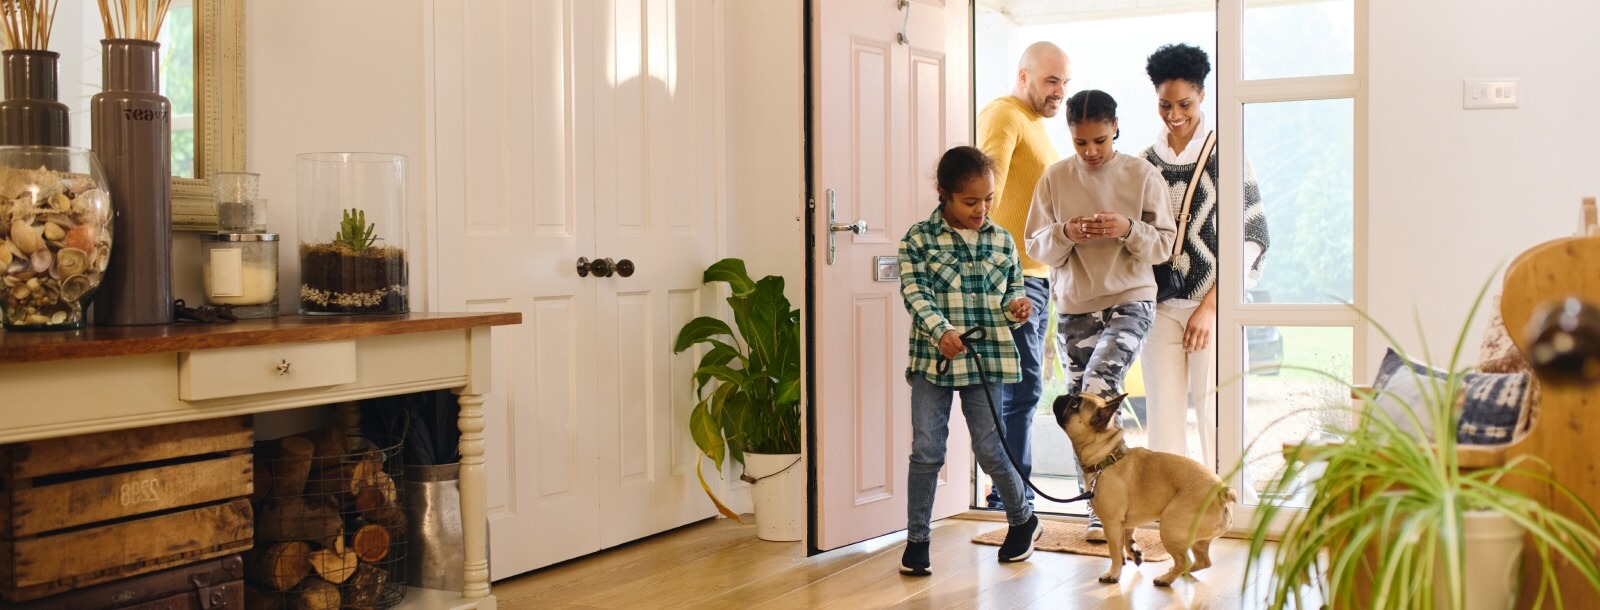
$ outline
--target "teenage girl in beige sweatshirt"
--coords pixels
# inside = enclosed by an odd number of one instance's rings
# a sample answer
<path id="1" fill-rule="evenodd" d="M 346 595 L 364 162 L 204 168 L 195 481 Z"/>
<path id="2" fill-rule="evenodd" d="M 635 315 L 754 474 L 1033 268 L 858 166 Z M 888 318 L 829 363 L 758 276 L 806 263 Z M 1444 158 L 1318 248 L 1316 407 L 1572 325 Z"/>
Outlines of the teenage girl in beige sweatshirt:
<path id="1" fill-rule="evenodd" d="M 1077 154 L 1048 167 L 1036 188 L 1026 227 L 1026 252 L 1051 268 L 1052 295 L 1059 315 L 1057 340 L 1069 370 L 1068 394 L 1082 407 L 1101 408 L 1122 402 L 1124 375 L 1141 348 L 1152 323 L 1156 293 L 1152 265 L 1164 262 L 1171 252 L 1177 229 L 1168 203 L 1167 184 L 1158 171 L 1140 158 L 1118 153 L 1112 147 L 1118 133 L 1115 101 L 1103 91 L 1086 89 L 1066 101 L 1067 120 Z M 1104 541 L 1104 533 L 1091 511 L 1087 534 L 1090 541 Z M 1064 421 L 1065 412 L 1057 412 L 1058 421 Z"/>

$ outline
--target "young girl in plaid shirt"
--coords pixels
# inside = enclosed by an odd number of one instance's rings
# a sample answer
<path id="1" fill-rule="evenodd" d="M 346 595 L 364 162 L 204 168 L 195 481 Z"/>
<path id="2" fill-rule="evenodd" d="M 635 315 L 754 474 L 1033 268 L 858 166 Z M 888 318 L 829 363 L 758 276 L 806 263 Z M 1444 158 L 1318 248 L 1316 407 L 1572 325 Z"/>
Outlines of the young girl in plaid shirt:
<path id="1" fill-rule="evenodd" d="M 903 301 L 912 318 L 907 379 L 912 389 L 913 440 L 909 466 L 907 542 L 900 571 L 910 575 L 930 575 L 930 522 L 938 474 L 944 463 L 952 396 L 958 392 L 978 463 L 1000 491 L 1010 528 L 997 557 L 1003 562 L 1027 560 L 1042 529 L 1022 494 L 1023 482 L 1004 454 L 990 403 L 1002 384 L 1020 380 L 1019 363 L 1010 328 L 1036 314 L 1026 297 L 1016 247 L 1010 234 L 987 219 L 994 196 L 993 162 L 977 148 L 962 146 L 946 152 L 936 170 L 939 205 L 927 219 L 910 227 L 899 247 Z M 987 339 L 972 346 L 982 358 L 990 392 L 959 335 L 976 326 L 987 330 Z M 942 359 L 949 368 L 940 371 Z"/>

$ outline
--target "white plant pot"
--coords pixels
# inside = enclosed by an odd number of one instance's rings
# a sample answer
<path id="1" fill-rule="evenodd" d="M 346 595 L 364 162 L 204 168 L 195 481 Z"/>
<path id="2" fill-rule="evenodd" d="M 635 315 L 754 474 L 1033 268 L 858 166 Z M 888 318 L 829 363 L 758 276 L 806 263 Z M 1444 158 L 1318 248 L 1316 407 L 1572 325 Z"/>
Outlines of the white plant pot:
<path id="1" fill-rule="evenodd" d="M 754 484 L 752 493 L 757 523 L 757 534 L 760 539 L 771 541 L 801 541 L 806 507 L 803 496 L 805 466 L 797 462 L 800 454 L 765 454 L 745 453 L 745 473 L 759 480 Z"/>
<path id="2" fill-rule="evenodd" d="M 1525 529 L 1501 513 L 1494 511 L 1468 511 L 1463 514 L 1464 563 L 1462 569 L 1464 585 L 1463 610 L 1507 610 L 1515 606 L 1519 592 Z M 1435 608 L 1450 609 L 1449 577 L 1443 557 L 1437 560 L 1435 568 Z"/>

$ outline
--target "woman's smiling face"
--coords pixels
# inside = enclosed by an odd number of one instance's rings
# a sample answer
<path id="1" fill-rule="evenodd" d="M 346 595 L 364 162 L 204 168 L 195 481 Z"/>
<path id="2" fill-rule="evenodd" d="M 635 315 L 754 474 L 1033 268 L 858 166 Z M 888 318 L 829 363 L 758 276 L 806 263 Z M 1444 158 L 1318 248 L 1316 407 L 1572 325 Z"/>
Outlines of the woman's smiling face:
<path id="1" fill-rule="evenodd" d="M 1164 123 L 1175 137 L 1180 141 L 1191 139 L 1198 125 L 1200 108 L 1205 96 L 1204 92 L 1193 83 L 1181 78 L 1172 78 L 1155 87 L 1158 99 L 1159 112 Z"/>

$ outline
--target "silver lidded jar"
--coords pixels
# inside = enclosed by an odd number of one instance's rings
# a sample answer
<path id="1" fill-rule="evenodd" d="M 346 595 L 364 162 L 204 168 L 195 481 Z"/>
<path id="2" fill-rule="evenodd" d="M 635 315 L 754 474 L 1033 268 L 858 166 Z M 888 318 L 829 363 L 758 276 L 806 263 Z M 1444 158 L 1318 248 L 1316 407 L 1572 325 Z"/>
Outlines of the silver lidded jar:
<path id="1" fill-rule="evenodd" d="M 279 235 L 272 233 L 252 233 L 225 232 L 201 235 L 203 278 L 206 305 L 228 306 L 239 319 L 276 317 L 279 313 L 278 294 L 279 254 Z"/>

